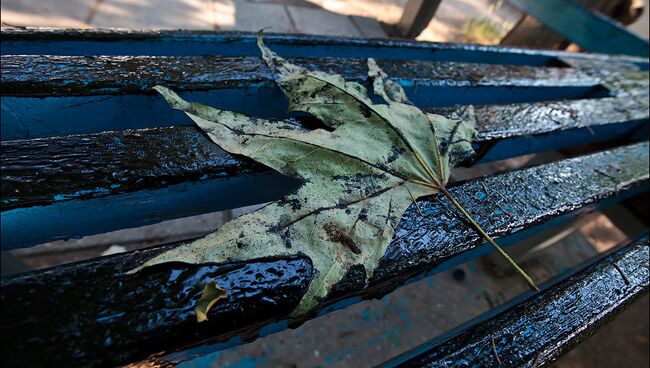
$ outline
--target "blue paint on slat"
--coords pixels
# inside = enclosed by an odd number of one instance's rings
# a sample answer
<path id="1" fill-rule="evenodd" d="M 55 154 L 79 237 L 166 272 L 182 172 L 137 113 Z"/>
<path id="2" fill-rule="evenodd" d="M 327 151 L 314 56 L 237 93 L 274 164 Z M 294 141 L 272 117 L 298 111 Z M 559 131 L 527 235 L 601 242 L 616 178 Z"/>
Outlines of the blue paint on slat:
<path id="1" fill-rule="evenodd" d="M 252 39 L 241 39 L 235 42 L 227 43 L 218 37 L 179 39 L 172 37 L 162 37 L 158 39 L 150 39 L 137 41 L 127 40 L 104 42 L 97 41 L 53 40 L 20 41 L 16 40 L 2 41 L 2 55 L 38 55 L 42 54 L 57 55 L 137 55 L 160 56 L 194 56 L 209 55 L 232 56 L 259 56 L 259 50 Z M 334 57 L 365 58 L 370 57 L 391 60 L 415 60 L 446 61 L 539 66 L 558 65 L 557 57 L 537 52 L 525 52 L 497 50 L 451 49 L 432 44 L 428 47 L 397 47 L 362 45 L 327 44 L 315 45 L 297 43 L 291 44 L 274 42 L 270 39 L 266 44 L 284 57 Z"/>
<path id="2" fill-rule="evenodd" d="M 647 140 L 650 136 L 650 124 L 643 124 L 633 132 L 630 136 L 631 139 L 639 140 L 639 141 L 643 140 Z"/>
<path id="3" fill-rule="evenodd" d="M 537 19 L 546 26 L 581 46 L 584 50 L 610 54 L 623 54 L 648 57 L 650 48 L 648 41 L 641 38 L 632 33 L 620 24 L 585 7 L 574 0 L 507 0 L 511 3 Z"/>
<path id="4" fill-rule="evenodd" d="M 254 33 L 238 32 L 205 32 L 177 31 L 156 33 L 119 34 L 106 35 L 101 32 L 86 31 L 82 34 L 54 35 L 48 32 L 33 32 L 29 35 L 11 35 L 3 37 L 0 52 L 4 55 L 120 55 L 187 56 L 216 55 L 229 56 L 259 56 Z M 588 56 L 550 50 L 533 50 L 461 44 L 461 45 L 398 40 L 380 39 L 373 40 L 322 36 L 292 35 L 267 33 L 265 42 L 280 54 L 289 57 L 315 57 L 362 58 L 373 57 L 378 59 L 399 60 L 417 60 L 465 62 L 492 64 L 527 65 L 532 66 L 564 66 L 560 58 L 598 59 L 603 60 L 602 56 Z M 614 62 L 630 62 L 636 64 L 644 70 L 648 70 L 648 61 L 638 58 L 626 58 Z"/>
<path id="5" fill-rule="evenodd" d="M 299 184 L 278 174 L 264 173 L 259 175 L 248 175 L 235 178 L 218 178 L 191 183 L 179 184 L 165 188 L 85 200 L 71 200 L 56 202 L 50 205 L 16 209 L 2 212 L 0 216 L 2 233 L 1 238 L 2 250 L 28 246 L 58 239 L 79 237 L 118 229 L 145 225 L 165 220 L 243 206 L 277 199 Z M 647 131 L 650 123 L 646 120 L 610 124 L 594 127 L 590 130 L 586 128 L 573 129 L 535 137 L 523 137 L 501 141 L 481 159 L 480 163 L 531 153 L 541 152 L 628 137 L 638 131 Z M 336 310 L 344 307 L 336 305 Z"/>
<path id="6" fill-rule="evenodd" d="M 176 366 L 179 368 L 189 368 L 210 366 L 213 360 L 219 356 L 221 351 L 241 344 L 241 340 L 238 336 L 226 342 L 202 346 L 185 351 L 168 355 L 165 360 L 172 363 L 181 363 Z M 259 337 L 261 338 L 277 332 L 283 331 L 288 328 L 288 320 L 284 320 L 272 323 L 262 327 L 259 331 Z M 241 357 L 237 363 L 228 365 L 225 367 L 235 367 L 239 368 L 246 367 L 255 367 L 259 365 L 264 366 L 266 363 L 266 357 L 262 356 L 259 360 L 252 359 L 247 357 Z M 191 361 L 184 361 L 194 356 Z"/>
<path id="7" fill-rule="evenodd" d="M 19 97 L 1 96 L 1 140 L 27 139 L 127 129 L 159 127 L 177 125 L 192 125 L 191 121 L 182 113 L 171 109 L 161 96 L 154 94 L 132 94 L 124 95 L 54 97 Z M 545 87 L 505 86 L 477 86 L 419 85 L 407 80 L 402 80 L 408 95 L 415 104 L 423 108 L 454 106 L 460 102 L 464 104 L 499 104 L 605 97 L 608 92 L 596 85 L 550 86 Z M 251 88 L 227 88 L 202 91 L 180 91 L 181 95 L 188 100 L 203 103 L 223 109 L 240 112 L 250 116 L 281 119 L 287 118 L 287 100 L 280 90 L 270 83 L 266 85 L 257 85 Z"/>
<path id="8" fill-rule="evenodd" d="M 192 125 L 191 121 L 184 113 L 171 109 L 161 96 L 156 94 L 144 95 L 123 95 L 58 97 L 10 97 L 4 96 L 0 98 L 1 112 L 2 140 L 25 139 L 119 130 L 134 128 L 145 128 L 178 125 Z M 186 91 L 179 93 L 185 98 L 191 101 L 213 105 L 228 110 L 243 112 L 249 115 L 268 118 L 279 117 L 286 117 L 287 101 L 276 87 L 249 89 L 222 89 L 206 91 Z"/>
<path id="9" fill-rule="evenodd" d="M 499 245 L 503 247 L 508 247 L 516 243 L 524 240 L 542 231 L 561 225 L 585 214 L 606 208 L 611 205 L 622 201 L 644 192 L 650 188 L 650 184 L 646 183 L 636 188 L 620 193 L 615 197 L 608 198 L 599 202 L 581 208 L 568 214 L 552 218 L 540 224 L 512 234 L 499 238 Z M 472 260 L 491 253 L 495 249 L 490 245 L 484 242 L 484 244 L 460 255 L 441 263 L 432 270 L 419 275 L 406 281 L 402 286 L 407 285 L 420 280 L 424 278 L 453 268 Z"/>
<path id="10" fill-rule="evenodd" d="M 645 119 L 599 125 L 594 125 L 587 128 L 583 127 L 555 132 L 547 134 L 531 136 L 522 136 L 504 140 L 497 141 L 477 163 L 489 162 L 526 154 L 544 152 L 562 149 L 579 145 L 584 145 L 624 138 L 629 138 L 635 141 L 647 140 L 649 135 L 636 134 L 636 132 L 643 131 L 648 131 L 650 124 L 649 119 Z"/>
<path id="11" fill-rule="evenodd" d="M 86 200 L 72 200 L 48 205 L 14 209 L 0 213 L 1 245 L 3 250 L 29 246 L 59 239 L 74 238 L 121 229 L 141 226 L 167 220 L 217 211 L 275 200 L 298 186 L 298 182 L 273 172 L 266 172 L 260 174 L 176 184 L 162 189 L 141 191 Z"/>
<path id="12" fill-rule="evenodd" d="M 319 311 L 318 316 L 321 316 L 329 313 L 334 311 L 343 309 L 349 306 L 357 303 L 362 301 L 362 298 L 357 296 L 358 297 L 353 297 L 342 300 L 335 303 L 326 307 L 325 307 Z"/>
<path id="13" fill-rule="evenodd" d="M 368 40 L 292 35 L 267 34 L 266 43 L 280 54 L 289 57 L 310 57 L 365 58 L 370 57 L 389 60 L 423 60 L 445 62 L 450 61 L 495 64 L 541 66 L 554 66 L 561 65 L 560 57 L 582 57 L 582 56 L 547 50 L 531 50 L 470 45 L 458 45 L 388 40 Z M 252 34 L 243 34 L 236 36 L 227 32 L 207 34 L 174 33 L 137 40 L 125 38 L 109 40 L 89 40 L 57 38 L 26 40 L 18 38 L 3 39 L 2 44 L 1 55 L 78 55 L 82 56 L 99 55 L 197 56 L 206 55 L 235 56 L 260 56 Z M 647 69 L 648 62 L 640 60 L 631 61 L 638 64 Z"/>

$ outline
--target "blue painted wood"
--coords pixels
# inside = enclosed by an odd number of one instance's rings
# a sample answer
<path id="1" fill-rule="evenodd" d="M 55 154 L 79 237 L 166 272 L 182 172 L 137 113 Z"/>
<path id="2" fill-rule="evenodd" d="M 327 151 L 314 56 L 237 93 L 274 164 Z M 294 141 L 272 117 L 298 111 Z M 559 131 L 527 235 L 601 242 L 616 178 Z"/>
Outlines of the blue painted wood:
<path id="1" fill-rule="evenodd" d="M 234 56 L 257 56 L 259 52 L 255 44 L 255 34 L 244 32 L 168 31 L 139 32 L 97 30 L 27 30 L 14 29 L 2 31 L 2 55 L 14 54 L 33 55 L 47 54 L 54 55 L 117 55 L 186 56 L 209 55 Z M 265 43 L 282 55 L 288 57 L 334 57 L 363 58 L 372 57 L 377 59 L 447 61 L 540 66 L 554 66 L 563 64 L 558 58 L 584 58 L 604 61 L 637 63 L 647 69 L 648 62 L 646 58 L 610 57 L 599 55 L 583 55 L 558 51 L 529 50 L 505 47 L 438 43 L 383 39 L 364 39 L 306 35 L 277 34 L 265 33 Z"/>
<path id="2" fill-rule="evenodd" d="M 3 150 L 12 150 L 3 157 L 3 249 L 28 246 L 42 242 L 70 237 L 77 237 L 214 211 L 277 199 L 289 190 L 293 182 L 267 172 L 262 181 L 250 172 L 261 169 L 223 152 L 194 129 L 135 131 L 125 136 L 115 133 L 31 141 L 19 141 L 3 144 Z M 572 147 L 615 139 L 644 140 L 648 136 L 638 135 L 638 131 L 647 131 L 649 127 L 647 106 L 643 99 L 611 99 L 583 100 L 558 103 L 525 104 L 506 106 L 477 106 L 476 111 L 479 127 L 479 135 L 476 142 L 480 163 L 526 154 Z M 75 152 L 84 156 L 82 168 L 66 157 L 75 157 Z M 259 199 L 242 190 L 246 187 L 258 196 L 261 188 L 266 192 Z M 39 231 L 33 231 L 29 221 L 37 217 Z M 210 198 L 195 206 L 197 198 Z M 188 144 L 180 147 L 175 144 L 179 140 Z M 131 135 L 139 138 L 125 141 Z M 103 148 L 107 143 L 111 148 L 107 150 Z M 184 152 L 175 153 L 175 147 Z"/>
<path id="3" fill-rule="evenodd" d="M 624 26 L 583 6 L 574 0 L 508 0 L 508 2 L 518 7 L 523 11 L 538 19 L 544 25 L 581 46 L 584 50 L 610 54 L 622 54 L 649 57 L 650 50 L 648 41 L 641 38 L 627 30 Z"/>
<path id="4" fill-rule="evenodd" d="M 173 126 L 189 126 L 193 124 L 183 113 L 169 109 L 168 104 L 156 94 L 133 94 L 125 95 L 59 97 L 0 97 L 1 111 L 2 140 L 25 139 L 128 129 Z M 281 92 L 274 86 L 269 85 L 264 88 L 259 88 L 252 91 L 245 89 L 222 89 L 206 91 L 185 91 L 180 94 L 189 100 L 213 105 L 219 100 L 219 107 L 224 109 L 243 112 L 249 115 L 267 118 L 281 118 L 287 116 L 287 103 Z"/>
<path id="5" fill-rule="evenodd" d="M 276 200 L 287 194 L 298 186 L 299 182 L 288 178 L 274 172 L 263 172 L 235 177 L 181 183 L 161 188 L 90 199 L 62 201 L 43 206 L 35 206 L 4 211 L 0 213 L 0 241 L 3 250 L 28 246 L 56 240 L 75 238 L 127 228 L 143 226 L 163 221 Z"/>
<path id="6" fill-rule="evenodd" d="M 576 128 L 532 136 L 526 135 L 496 142 L 476 163 L 483 163 L 500 160 L 527 154 L 553 151 L 565 149 L 581 145 L 586 145 L 606 142 L 619 139 L 628 139 L 632 141 L 642 141 L 648 138 L 648 129 L 650 125 L 647 119 L 626 122 L 619 124 L 611 124 L 599 126 Z"/>
<path id="7" fill-rule="evenodd" d="M 194 127 L 174 127 L 170 128 L 142 129 L 31 140 L 6 141 L 2 143 L 3 156 L 1 161 L 3 182 L 1 207 L 2 211 L 18 208 L 48 205 L 76 199 L 89 199 L 123 194 L 143 190 L 154 190 L 178 183 L 245 176 L 265 170 L 253 162 L 224 152 Z M 476 155 L 462 164 L 469 165 L 533 153 L 568 148 L 616 139 L 633 142 L 646 139 L 649 126 L 647 108 L 615 115 L 623 102 L 619 99 L 600 100 L 599 110 L 583 111 L 595 106 L 589 99 L 574 103 L 540 104 L 535 106 L 515 105 L 494 107 L 488 106 L 477 106 L 478 135 L 474 142 Z M 580 115 L 570 119 L 566 117 L 571 113 Z"/>
<path id="8" fill-rule="evenodd" d="M 111 58 L 49 57 L 3 56 L 2 85 L 2 140 L 22 139 L 133 128 L 142 128 L 189 124 L 189 119 L 179 112 L 170 112 L 163 99 L 150 89 L 158 83 L 180 91 L 187 99 L 254 116 L 269 118 L 286 118 L 287 99 L 275 85 L 269 71 L 258 58 Z M 604 81 L 599 75 L 591 76 L 576 68 L 537 68 L 458 63 L 450 64 L 423 62 L 382 62 L 384 69 L 404 87 L 414 103 L 423 108 L 450 106 L 458 104 L 494 104 L 604 97 L 617 91 L 609 91 L 601 85 Z M 336 71 L 351 80 L 367 83 L 367 67 L 364 59 L 328 60 L 301 59 L 295 61 L 312 68 Z M 643 73 L 637 70 L 616 79 L 627 80 Z"/>
<path id="9" fill-rule="evenodd" d="M 7 210 L 0 213 L 0 243 L 3 250 L 27 247 L 51 241 L 82 237 L 127 228 L 142 226 L 183 217 L 191 216 L 277 200 L 298 187 L 299 183 L 274 172 L 261 173 L 227 178 L 217 178 L 196 182 L 181 183 L 162 188 L 132 192 L 118 195 L 100 196 L 90 199 L 61 200 L 45 205 Z M 647 190 L 647 186 L 633 191 L 620 193 L 614 203 Z M 569 218 L 562 217 L 553 222 L 549 222 L 547 226 L 554 226 L 572 219 L 577 214 L 572 214 Z M 512 240 L 519 241 L 546 227 L 540 227 Z M 586 208 L 588 212 L 610 205 L 612 201 L 603 201 L 600 206 Z M 492 250 L 487 247 L 481 250 L 486 254 Z M 512 153 L 522 154 L 519 147 Z M 564 136 L 565 141 L 571 141 L 571 136 Z M 461 264 L 464 259 L 449 266 Z M 549 144 L 555 144 L 550 139 Z"/>
<path id="10" fill-rule="evenodd" d="M 33 58 L 17 57 L 6 59 L 13 64 L 3 69 L 3 86 L 12 86 L 13 93 L 26 96 L 2 95 L 2 139 L 47 137 L 133 128 L 193 125 L 186 116 L 169 108 L 158 95 L 146 92 L 159 81 L 161 70 L 146 68 L 133 79 L 133 63 L 162 63 L 156 68 L 172 68 L 169 75 L 179 75 L 173 81 L 187 99 L 266 118 L 286 118 L 286 99 L 273 83 L 257 58 L 240 59 L 238 64 L 220 58 L 188 60 L 194 65 L 188 73 L 176 73 L 175 65 L 186 65 L 178 60 L 171 62 L 132 58 Z M 201 206 L 188 207 L 184 201 L 210 193 L 227 182 L 211 178 L 191 185 L 187 182 L 163 188 L 115 193 L 113 188 L 84 187 L 72 192 L 58 193 L 49 205 L 3 211 L 5 246 L 25 246 L 48 240 L 85 235 L 222 209 L 227 206 L 217 197 Z M 603 97 L 610 92 L 600 86 L 601 76 L 589 76 L 577 69 L 553 68 L 548 69 L 464 64 L 446 65 L 408 62 L 413 68 L 400 68 L 401 63 L 388 63 L 415 103 L 421 107 L 451 106 L 460 102 L 477 104 Z M 566 130 L 573 122 L 566 122 L 565 115 L 582 116 L 583 111 L 600 111 L 587 105 L 543 116 L 552 119 L 550 123 L 527 124 L 521 132 L 500 141 L 482 158 L 482 162 L 543 150 L 569 147 L 579 143 L 591 143 L 624 136 L 647 122 L 647 116 L 622 116 L 613 124 L 602 114 L 591 119 L 580 119 L 572 138 L 557 129 Z M 184 33 L 137 34 L 102 32 L 22 34 L 18 33 L 8 37 L 28 42 L 78 41 L 90 37 L 93 43 L 105 46 L 125 41 L 134 42 L 146 52 L 149 42 L 177 45 L 188 43 L 205 45 L 214 40 L 217 45 L 242 43 L 249 47 L 244 52 L 258 53 L 252 34 Z M 323 47 L 329 52 L 340 47 L 366 47 L 370 41 L 269 35 L 269 40 L 297 52 L 296 42 L 317 49 Z M 341 68 L 343 74 L 356 80 L 365 80 L 365 63 L 349 59 L 343 64 L 333 59 L 312 61 L 303 61 L 314 67 Z M 372 47 L 426 50 L 429 45 L 396 41 L 377 41 Z M 30 218 L 42 218 L 42 232 L 32 232 L 28 223 Z M 472 47 L 449 45 L 449 50 L 485 52 Z M 596 67 L 609 58 L 596 55 L 587 57 Z M 205 69 L 205 63 L 219 65 L 223 73 Z M 53 214 L 66 213 L 68 218 L 77 219 L 70 223 Z M 30 74 L 23 74 L 21 65 L 29 65 Z M 579 124 L 604 126 L 585 129 Z M 100 86 L 106 94 L 93 95 Z M 68 66 L 62 69 L 53 68 L 53 63 Z M 504 142 L 513 139 L 518 140 L 516 146 Z M 111 208 L 120 208 L 120 215 L 113 214 Z M 121 212 L 132 214 L 120 221 Z M 229 202 L 232 207 L 248 203 Z M 78 92 L 81 96 L 59 97 Z M 538 129 L 550 125 L 555 126 L 546 131 Z M 639 59 L 624 59 L 626 64 Z M 623 61 L 613 57 L 614 64 Z M 37 93 L 42 86 L 46 92 Z M 120 194 L 109 198 L 107 194 Z"/>
<path id="11" fill-rule="evenodd" d="M 0 213 L 2 249 L 10 249 L 29 246 L 52 240 L 78 237 L 131 227 L 135 227 L 171 219 L 275 200 L 295 188 L 297 183 L 271 171 L 262 174 L 209 179 L 201 181 L 176 184 L 156 189 L 135 191 L 117 195 L 99 196 L 87 199 L 76 199 L 74 194 L 60 200 L 56 200 L 47 205 L 10 209 Z M 513 154 L 521 154 L 518 150 L 513 150 Z M 567 136 L 566 141 L 570 142 L 571 138 Z"/>
<path id="12" fill-rule="evenodd" d="M 25 139 L 116 130 L 170 126 L 185 126 L 192 125 L 192 121 L 180 112 L 170 110 L 165 101 L 158 95 L 131 94 L 122 95 L 59 97 L 0 97 L 1 109 L 2 140 Z M 605 97 L 607 92 L 594 86 L 527 87 L 519 86 L 493 86 L 471 87 L 436 86 L 419 86 L 403 81 L 406 86 L 406 92 L 417 105 L 425 108 L 454 106 L 460 101 L 469 104 L 501 104 L 570 99 L 579 99 L 587 97 Z M 255 88 L 220 89 L 205 91 L 184 91 L 179 94 L 188 100 L 208 104 L 223 109 L 241 112 L 251 116 L 274 119 L 285 119 L 291 117 L 287 112 L 287 99 L 277 87 L 269 84 Z"/>

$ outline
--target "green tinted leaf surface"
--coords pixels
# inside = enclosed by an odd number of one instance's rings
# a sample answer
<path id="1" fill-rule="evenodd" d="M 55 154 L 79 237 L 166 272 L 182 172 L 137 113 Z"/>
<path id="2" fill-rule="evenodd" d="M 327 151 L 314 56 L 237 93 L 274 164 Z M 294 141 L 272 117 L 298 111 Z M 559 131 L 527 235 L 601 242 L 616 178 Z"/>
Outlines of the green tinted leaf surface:
<path id="1" fill-rule="evenodd" d="M 353 265 L 363 265 L 368 279 L 372 275 L 392 238 L 401 217 L 414 198 L 437 193 L 449 178 L 451 165 L 473 153 L 471 144 L 475 131 L 471 108 L 463 111 L 461 116 L 453 118 L 427 114 L 411 104 L 400 85 L 389 79 L 373 60 L 369 60 L 369 76 L 372 80 L 374 92 L 387 103 L 373 103 L 364 87 L 358 83 L 346 82 L 341 76 L 308 70 L 288 62 L 264 46 L 260 37 L 259 44 L 265 62 L 277 75 L 276 81 L 288 98 L 290 110 L 307 112 L 318 118 L 332 130 L 309 130 L 293 124 L 253 118 L 237 113 L 186 101 L 165 87 L 156 87 L 173 108 L 183 111 L 217 144 L 229 152 L 249 157 L 288 176 L 301 179 L 304 183 L 297 191 L 256 211 L 232 220 L 213 233 L 201 239 L 181 245 L 146 262 L 142 267 L 168 262 L 205 263 L 226 261 L 230 259 L 247 260 L 263 257 L 303 253 L 312 260 L 315 274 L 308 290 L 294 311 L 293 316 L 302 315 L 315 307 Z"/>

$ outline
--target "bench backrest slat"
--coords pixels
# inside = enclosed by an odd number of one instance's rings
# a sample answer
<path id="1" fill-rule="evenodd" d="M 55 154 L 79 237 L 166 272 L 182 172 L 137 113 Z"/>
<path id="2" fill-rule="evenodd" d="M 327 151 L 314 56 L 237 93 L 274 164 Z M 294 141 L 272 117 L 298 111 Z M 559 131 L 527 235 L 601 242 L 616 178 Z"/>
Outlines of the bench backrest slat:
<path id="1" fill-rule="evenodd" d="M 259 56 L 255 34 L 244 32 L 169 31 L 132 32 L 119 30 L 68 30 L 46 29 L 37 30 L 3 29 L 3 45 L 2 54 L 27 55 L 66 55 L 189 56 L 214 55 L 227 56 Z M 647 70 L 648 62 L 647 58 L 620 55 L 582 54 L 551 50 L 531 50 L 507 47 L 424 42 L 404 40 L 370 39 L 309 35 L 276 34 L 267 33 L 264 40 L 267 45 L 286 57 L 313 57 L 372 58 L 392 60 L 421 60 L 540 66 L 555 66 L 562 63 L 561 58 L 572 58 L 594 60 L 610 63 L 623 62 L 636 63 Z"/>

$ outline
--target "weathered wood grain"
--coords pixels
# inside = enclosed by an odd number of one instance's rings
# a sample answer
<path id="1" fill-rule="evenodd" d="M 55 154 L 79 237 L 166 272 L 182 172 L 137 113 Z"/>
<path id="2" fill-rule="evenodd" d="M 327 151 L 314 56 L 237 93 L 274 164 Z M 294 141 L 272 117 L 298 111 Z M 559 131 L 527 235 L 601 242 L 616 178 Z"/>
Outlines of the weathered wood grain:
<path id="1" fill-rule="evenodd" d="M 257 57 L 195 56 L 191 57 L 135 56 L 64 56 L 42 55 L 2 55 L 0 59 L 2 63 L 2 96 L 50 96 L 97 95 L 151 92 L 153 86 L 160 84 L 179 90 L 211 89 L 235 87 L 242 88 L 273 84 L 273 72 Z M 388 75 L 410 87 L 417 83 L 419 88 L 432 86 L 473 87 L 489 86 L 522 87 L 593 87 L 601 83 L 599 78 L 590 76 L 574 68 L 540 67 L 447 62 L 405 61 L 381 60 L 377 62 Z M 315 59 L 290 59 L 294 63 L 311 69 L 338 73 L 350 80 L 364 81 L 368 79 L 366 59 L 339 59 L 328 57 Z"/>
<path id="2" fill-rule="evenodd" d="M 3 312 L 0 318 L 3 358 L 7 363 L 34 366 L 63 364 L 70 365 L 114 365 L 146 359 L 170 363 L 215 350 L 286 327 L 285 318 L 298 301 L 310 279 L 312 271 L 308 260 L 297 258 L 192 266 L 177 264 L 162 265 L 134 275 L 124 273 L 169 246 L 163 246 L 142 251 L 106 257 L 3 279 L 0 300 Z M 648 143 L 643 143 L 455 185 L 450 190 L 485 230 L 507 244 L 540 228 L 594 209 L 598 205 L 624 198 L 648 184 Z M 426 273 L 439 271 L 490 251 L 470 228 L 443 197 L 435 196 L 420 201 L 421 217 L 413 206 L 406 212 L 393 240 L 372 279 L 366 285 L 360 269 L 352 269 L 335 288 L 331 298 L 323 302 L 324 310 L 331 310 L 364 297 L 375 297 L 389 292 L 407 280 Z M 223 288 L 231 290 L 231 297 L 216 305 L 210 313 L 208 322 L 197 326 L 191 311 L 204 283 L 212 277 Z M 188 348 L 212 343 L 222 344 L 193 350 Z M 32 354 L 44 350 L 48 354 Z"/>
<path id="3" fill-rule="evenodd" d="M 169 31 L 87 30 L 32 29 L 2 29 L 3 45 L 1 54 L 64 55 L 140 55 L 162 56 L 185 55 L 258 56 L 259 52 L 255 44 L 255 34 L 246 32 Z M 557 59 L 566 57 L 584 60 L 597 60 L 609 63 L 634 63 L 648 70 L 648 58 L 594 54 L 584 54 L 547 50 L 532 50 L 519 48 L 462 44 L 438 43 L 388 39 L 365 39 L 308 35 L 298 35 L 265 33 L 265 43 L 283 55 L 294 57 L 351 57 L 362 58 L 371 57 L 382 59 L 448 61 L 540 66 L 551 66 L 561 64 Z"/>

